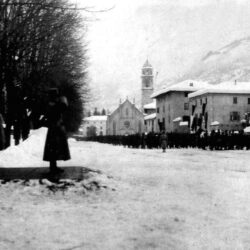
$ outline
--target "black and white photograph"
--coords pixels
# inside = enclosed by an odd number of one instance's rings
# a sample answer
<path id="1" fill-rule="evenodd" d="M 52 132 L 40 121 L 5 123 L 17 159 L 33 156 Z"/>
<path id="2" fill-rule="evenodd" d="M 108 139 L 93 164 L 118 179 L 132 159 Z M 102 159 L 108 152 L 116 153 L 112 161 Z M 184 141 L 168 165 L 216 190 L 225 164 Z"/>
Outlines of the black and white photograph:
<path id="1" fill-rule="evenodd" d="M 250 12 L 250 0 L 0 0 L 0 250 L 209 250 L 250 250 Z"/>

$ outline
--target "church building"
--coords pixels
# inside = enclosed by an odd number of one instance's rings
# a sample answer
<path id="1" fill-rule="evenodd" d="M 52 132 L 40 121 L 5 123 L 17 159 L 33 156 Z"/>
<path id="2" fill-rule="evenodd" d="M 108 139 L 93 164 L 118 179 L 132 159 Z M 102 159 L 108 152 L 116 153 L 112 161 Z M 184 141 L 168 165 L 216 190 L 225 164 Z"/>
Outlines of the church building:
<path id="1" fill-rule="evenodd" d="M 107 134 L 110 135 L 126 135 L 139 133 L 140 134 L 144 132 L 144 117 L 142 112 L 132 103 L 127 99 L 122 103 L 121 102 L 119 106 L 112 114 L 108 115 L 107 124 Z"/>
<path id="2" fill-rule="evenodd" d="M 151 96 L 154 90 L 153 85 L 154 76 L 153 75 L 153 68 L 147 59 L 142 68 L 141 73 L 141 106 L 139 110 L 134 103 L 131 103 L 127 98 L 122 104 L 121 102 L 119 106 L 112 114 L 108 115 L 107 124 L 107 135 L 119 135 L 134 134 L 138 133 L 140 134 L 146 131 L 154 131 L 155 118 L 156 108 L 155 100 L 152 99 Z M 144 118 L 150 114 L 150 119 L 145 120 Z M 149 122 L 152 126 L 149 128 L 147 128 Z"/>

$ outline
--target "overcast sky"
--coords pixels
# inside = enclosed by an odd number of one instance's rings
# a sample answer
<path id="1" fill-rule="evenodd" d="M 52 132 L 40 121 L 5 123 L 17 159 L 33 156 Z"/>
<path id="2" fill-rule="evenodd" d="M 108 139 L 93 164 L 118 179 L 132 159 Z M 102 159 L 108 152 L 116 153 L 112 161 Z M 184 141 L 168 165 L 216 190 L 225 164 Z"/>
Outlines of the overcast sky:
<path id="1" fill-rule="evenodd" d="M 233 41 L 250 35 L 250 1 L 246 0 L 125 0 L 78 0 L 78 6 L 92 6 L 97 9 L 114 8 L 107 12 L 93 15 L 100 20 L 89 23 L 88 34 L 87 38 L 89 42 L 89 65 L 90 87 L 92 91 L 93 100 L 90 106 L 112 109 L 116 107 L 120 98 L 124 100 L 127 96 L 131 101 L 135 97 L 138 104 L 140 100 L 140 91 L 141 85 L 140 70 L 147 57 L 157 73 L 156 86 L 170 83 L 168 79 L 177 78 L 187 72 L 194 63 L 210 50 L 216 50 Z"/>

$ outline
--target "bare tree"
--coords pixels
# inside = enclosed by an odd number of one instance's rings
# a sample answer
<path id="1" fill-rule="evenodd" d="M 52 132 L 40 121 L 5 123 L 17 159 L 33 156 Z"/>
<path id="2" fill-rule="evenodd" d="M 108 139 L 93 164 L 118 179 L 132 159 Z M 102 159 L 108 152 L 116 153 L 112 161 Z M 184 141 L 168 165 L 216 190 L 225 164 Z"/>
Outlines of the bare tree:
<path id="1" fill-rule="evenodd" d="M 14 136 L 17 145 L 21 137 L 24 139 L 27 138 L 29 131 L 29 126 L 32 122 L 34 128 L 41 126 L 40 122 L 40 118 L 44 113 L 44 108 L 47 98 L 46 94 L 49 87 L 57 87 L 61 93 L 68 97 L 70 105 L 67 115 L 67 128 L 71 131 L 76 130 L 80 124 L 82 119 L 84 101 L 87 95 L 87 72 L 86 43 L 84 43 L 84 23 L 78 11 L 71 8 L 67 1 L 55 0 L 38 0 L 34 3 L 27 0 L 1 0 L 0 7 L 0 111 L 4 116 L 6 123 L 6 146 L 10 145 L 10 137 L 11 127 L 14 127 Z"/>

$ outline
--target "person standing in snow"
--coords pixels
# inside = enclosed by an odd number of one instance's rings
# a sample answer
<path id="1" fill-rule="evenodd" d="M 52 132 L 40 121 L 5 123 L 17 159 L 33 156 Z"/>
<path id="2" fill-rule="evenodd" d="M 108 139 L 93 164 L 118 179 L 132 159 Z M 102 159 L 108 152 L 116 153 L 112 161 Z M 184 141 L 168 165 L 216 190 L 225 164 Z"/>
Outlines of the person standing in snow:
<path id="1" fill-rule="evenodd" d="M 166 152 L 167 142 L 167 136 L 165 132 L 166 131 L 162 131 L 160 138 L 160 141 L 163 152 Z"/>
<path id="2" fill-rule="evenodd" d="M 57 167 L 57 160 L 70 160 L 70 154 L 67 139 L 67 135 L 65 127 L 63 121 L 63 114 L 68 106 L 67 98 L 64 96 L 60 97 L 58 93 L 58 89 L 54 88 L 49 90 L 49 99 L 48 108 L 46 116 L 46 121 L 48 128 L 44 151 L 43 160 L 50 162 L 50 169 L 51 173 L 59 172 L 63 171 Z"/>
<path id="3" fill-rule="evenodd" d="M 4 129 L 5 127 L 5 123 L 2 115 L 0 112 L 0 150 L 6 149 L 5 148 L 5 133 Z"/>

